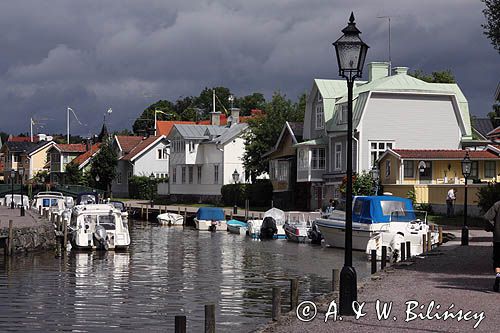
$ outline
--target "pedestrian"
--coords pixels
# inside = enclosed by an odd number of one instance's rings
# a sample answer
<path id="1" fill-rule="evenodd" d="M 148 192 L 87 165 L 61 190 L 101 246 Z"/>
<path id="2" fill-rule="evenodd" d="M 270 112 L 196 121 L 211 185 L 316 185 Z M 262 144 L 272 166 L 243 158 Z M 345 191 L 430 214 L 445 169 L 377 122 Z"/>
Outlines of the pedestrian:
<path id="1" fill-rule="evenodd" d="M 456 194 L 457 192 L 456 188 L 451 188 L 447 193 L 446 201 L 447 209 L 447 217 L 453 217 L 454 215 L 454 202 L 456 199 Z"/>
<path id="2" fill-rule="evenodd" d="M 497 201 L 486 213 L 483 218 L 487 220 L 486 230 L 493 232 L 493 264 L 495 272 L 495 276 L 494 291 L 499 293 L 500 285 L 500 201 Z"/>

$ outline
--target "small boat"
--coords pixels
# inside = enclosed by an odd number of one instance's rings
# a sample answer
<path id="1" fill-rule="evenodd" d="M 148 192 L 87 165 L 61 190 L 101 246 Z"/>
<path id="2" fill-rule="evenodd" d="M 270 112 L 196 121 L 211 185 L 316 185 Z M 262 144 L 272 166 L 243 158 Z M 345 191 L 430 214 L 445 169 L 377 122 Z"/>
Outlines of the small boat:
<path id="1" fill-rule="evenodd" d="M 19 208 L 23 205 L 27 210 L 29 206 L 29 197 L 25 195 L 15 194 L 13 195 L 6 195 L 3 199 L 3 205 L 9 207 L 11 207 L 11 203 L 14 202 L 14 206 L 15 208 Z"/>
<path id="2" fill-rule="evenodd" d="M 173 213 L 167 213 L 160 214 L 157 216 L 157 220 L 160 225 L 177 226 L 182 226 L 184 221 L 184 219 L 182 215 L 177 214 Z"/>
<path id="3" fill-rule="evenodd" d="M 276 208 L 272 208 L 265 212 L 260 228 L 260 234 L 259 232 L 260 239 L 285 239 L 286 235 L 283 227 L 285 223 L 286 219 L 285 212 Z"/>
<path id="4" fill-rule="evenodd" d="M 78 194 L 76 202 L 76 205 L 78 205 L 99 204 L 99 196 L 97 192 L 83 192 Z"/>
<path id="5" fill-rule="evenodd" d="M 222 208 L 214 207 L 200 207 L 197 212 L 195 219 L 194 217 L 195 227 L 197 230 L 210 231 L 227 231 L 227 225 L 224 212 Z"/>
<path id="6" fill-rule="evenodd" d="M 304 213 L 298 212 L 287 212 L 287 219 L 283 227 L 286 235 L 287 240 L 298 242 L 305 242 L 307 238 L 307 233 L 310 226 L 310 222 L 305 219 Z"/>
<path id="7" fill-rule="evenodd" d="M 121 212 L 107 204 L 89 204 L 87 205 L 76 205 L 72 210 L 70 224 L 70 240 L 72 248 L 79 249 L 116 250 L 129 248 L 130 242 L 130 237 L 127 223 L 122 220 Z"/>
<path id="8" fill-rule="evenodd" d="M 66 209 L 71 207 L 74 201 L 67 198 L 69 197 L 64 197 L 61 192 L 43 191 L 44 192 L 39 192 L 35 195 L 31 205 L 32 208 L 38 211 L 42 206 L 42 209 L 49 209 L 53 211 L 62 211 Z"/>
<path id="9" fill-rule="evenodd" d="M 253 219 L 247 221 L 248 233 L 249 236 L 253 239 L 260 239 L 260 231 L 262 224 L 263 220 L 261 219 Z"/>
<path id="10" fill-rule="evenodd" d="M 232 219 L 232 220 L 227 221 L 227 228 L 230 233 L 232 233 L 242 235 L 246 235 L 247 231 L 248 231 L 248 227 L 247 223 L 237 220 Z"/>

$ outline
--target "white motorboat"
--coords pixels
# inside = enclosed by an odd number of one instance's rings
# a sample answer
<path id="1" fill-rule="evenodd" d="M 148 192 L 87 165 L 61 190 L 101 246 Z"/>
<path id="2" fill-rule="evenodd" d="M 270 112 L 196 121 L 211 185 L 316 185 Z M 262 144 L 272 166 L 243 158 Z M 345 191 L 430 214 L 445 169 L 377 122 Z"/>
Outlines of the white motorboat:
<path id="1" fill-rule="evenodd" d="M 62 211 L 68 208 L 72 205 L 73 200 L 66 197 L 60 192 L 43 191 L 45 192 L 39 192 L 35 195 L 31 205 L 32 209 L 37 210 L 37 212 L 40 208 L 44 209 L 48 209 L 54 211 Z"/>
<path id="2" fill-rule="evenodd" d="M 241 235 L 246 235 L 248 231 L 248 224 L 244 222 L 237 220 L 232 219 L 232 220 L 227 221 L 227 228 L 230 233 Z"/>
<path id="3" fill-rule="evenodd" d="M 11 207 L 11 203 L 13 202 L 15 208 L 19 208 L 23 205 L 27 210 L 29 206 L 29 197 L 26 195 L 14 194 L 12 195 L 6 195 L 3 199 L 3 205 L 9 207 Z"/>
<path id="4" fill-rule="evenodd" d="M 126 222 L 128 222 L 128 218 L 129 214 L 128 213 L 125 205 L 124 202 L 120 201 L 117 201 L 108 199 L 107 203 L 113 207 L 121 211 L 122 219 Z"/>
<path id="5" fill-rule="evenodd" d="M 126 249 L 130 244 L 130 237 L 127 223 L 122 220 L 122 216 L 120 211 L 112 207 L 108 204 L 91 204 L 87 205 L 77 205 L 72 210 L 70 225 L 70 229 L 71 235 L 70 239 L 72 247 L 78 249 L 88 249 L 111 250 Z"/>
<path id="6" fill-rule="evenodd" d="M 272 208 L 265 212 L 260 228 L 260 239 L 285 239 L 286 237 L 285 231 L 283 227 L 286 221 L 286 217 L 285 212 L 276 208 Z"/>
<path id="7" fill-rule="evenodd" d="M 399 216 L 399 221 L 405 220 L 408 224 L 414 217 L 414 215 L 404 215 L 405 213 L 414 211 L 411 200 L 394 196 L 356 196 L 353 202 L 352 225 L 352 248 L 355 250 L 366 251 L 369 240 L 378 233 L 389 231 L 392 217 Z M 345 248 L 345 211 L 334 210 L 327 218 L 319 218 L 315 222 L 327 244 L 333 247 Z"/>
<path id="8" fill-rule="evenodd" d="M 182 215 L 173 213 L 167 213 L 169 212 L 157 215 L 157 220 L 160 225 L 177 226 L 183 226 L 183 223 L 184 219 Z"/>
<path id="9" fill-rule="evenodd" d="M 196 229 L 202 231 L 227 231 L 227 225 L 224 212 L 222 208 L 214 207 L 200 207 L 194 220 Z"/>
<path id="10" fill-rule="evenodd" d="M 261 219 L 253 219 L 247 221 L 248 235 L 253 239 L 259 239 L 260 237 L 260 231 L 262 224 L 263 220 Z"/>

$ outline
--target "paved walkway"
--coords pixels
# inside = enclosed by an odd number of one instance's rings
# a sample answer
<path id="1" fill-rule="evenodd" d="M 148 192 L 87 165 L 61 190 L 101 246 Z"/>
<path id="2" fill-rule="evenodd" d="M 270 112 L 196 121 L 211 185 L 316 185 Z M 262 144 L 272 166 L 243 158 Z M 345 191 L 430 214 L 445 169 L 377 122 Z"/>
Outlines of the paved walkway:
<path id="1" fill-rule="evenodd" d="M 432 254 L 422 259 L 417 259 L 414 265 L 396 268 L 392 267 L 381 273 L 379 280 L 367 281 L 358 294 L 358 302 L 366 302 L 362 310 L 367 315 L 357 320 L 353 317 L 348 317 L 335 321 L 331 317 L 325 324 L 324 319 L 328 304 L 333 300 L 339 301 L 334 294 L 326 295 L 323 302 L 318 304 L 317 318 L 310 322 L 302 322 L 297 319 L 295 313 L 282 318 L 278 323 L 274 323 L 260 332 L 313 332 L 317 333 L 326 332 L 457 332 L 472 331 L 475 324 L 479 322 L 475 332 L 498 332 L 500 325 L 500 294 L 492 291 L 494 276 L 492 266 L 492 251 L 491 234 L 480 230 L 471 230 L 471 241 L 468 247 L 459 246 L 460 237 L 434 250 Z M 387 320 L 378 320 L 375 309 L 377 300 L 384 302 L 392 302 L 392 312 Z M 464 315 L 471 310 L 461 321 L 454 319 L 436 319 L 436 313 L 442 315 L 447 309 L 456 315 L 461 308 Z M 413 315 L 425 316 L 432 301 L 435 301 L 434 308 L 429 311 L 431 319 L 421 319 Z M 419 305 L 407 313 L 407 303 L 415 300 Z M 480 322 L 479 316 L 482 311 L 485 318 Z M 409 307 L 417 303 L 408 303 Z M 414 320 L 405 321 L 406 318 Z"/>
<path id="2" fill-rule="evenodd" d="M 23 217 L 20 216 L 20 208 L 11 209 L 5 206 L 0 206 L 0 228 L 8 228 L 9 220 L 13 220 L 13 224 L 14 228 L 31 227 L 39 224 L 38 219 L 39 221 L 38 213 L 30 211 L 29 209 L 25 209 L 25 216 Z"/>

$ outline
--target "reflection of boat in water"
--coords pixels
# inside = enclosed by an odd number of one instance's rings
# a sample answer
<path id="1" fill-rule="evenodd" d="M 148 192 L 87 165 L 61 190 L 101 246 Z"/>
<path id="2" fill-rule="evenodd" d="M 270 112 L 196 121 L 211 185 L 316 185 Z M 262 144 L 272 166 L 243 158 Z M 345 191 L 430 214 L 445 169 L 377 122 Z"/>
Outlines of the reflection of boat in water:
<path id="1" fill-rule="evenodd" d="M 70 225 L 71 235 L 70 239 L 72 247 L 78 249 L 100 249 L 104 250 L 121 249 L 126 249 L 130 243 L 130 238 L 127 223 L 123 221 L 120 211 L 107 204 L 92 204 L 86 205 L 75 206 L 72 211 Z"/>
<path id="2" fill-rule="evenodd" d="M 197 230 L 212 231 L 227 231 L 227 225 L 224 212 L 222 208 L 214 207 L 202 207 L 198 209 L 196 217 L 194 218 L 195 226 Z"/>
<path id="3" fill-rule="evenodd" d="M 183 216 L 179 214 L 171 213 L 165 212 L 167 213 L 160 214 L 157 216 L 157 220 L 160 225 L 177 226 L 183 226 L 183 222 L 184 220 Z"/>
<path id="4" fill-rule="evenodd" d="M 237 220 L 233 219 L 228 221 L 227 222 L 227 228 L 230 233 L 242 235 L 246 235 L 247 231 L 248 231 L 248 227 L 247 223 Z"/>

